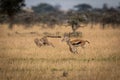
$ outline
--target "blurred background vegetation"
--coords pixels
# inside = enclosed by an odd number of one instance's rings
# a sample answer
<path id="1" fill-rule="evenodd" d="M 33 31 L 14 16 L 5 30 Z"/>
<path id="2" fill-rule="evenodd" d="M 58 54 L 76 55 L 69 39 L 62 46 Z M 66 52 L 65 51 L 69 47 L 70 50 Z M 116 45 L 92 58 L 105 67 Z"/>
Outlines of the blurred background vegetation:
<path id="1" fill-rule="evenodd" d="M 98 8 L 92 7 L 92 5 L 84 3 L 82 4 L 76 4 L 72 9 L 65 11 L 61 10 L 61 5 L 56 5 L 54 6 L 50 4 L 46 3 L 41 3 L 35 6 L 33 6 L 30 8 L 25 7 L 25 0 L 0 0 L 0 24 L 9 23 L 10 23 L 9 28 L 12 29 L 14 24 L 21 25 L 26 25 L 26 29 L 27 27 L 31 27 L 31 25 L 43 25 L 40 27 L 47 28 L 54 28 L 56 24 L 57 25 L 70 25 L 72 27 L 73 31 L 76 30 L 78 26 L 79 28 L 81 24 L 85 24 L 86 25 L 90 24 L 92 29 L 94 26 L 94 25 L 98 24 L 102 25 L 101 28 L 109 27 L 110 24 L 113 28 L 120 27 L 120 4 L 116 5 L 116 7 L 108 7 L 108 4 L 104 3 L 102 8 Z M 75 26 L 75 29 L 74 28 Z"/>

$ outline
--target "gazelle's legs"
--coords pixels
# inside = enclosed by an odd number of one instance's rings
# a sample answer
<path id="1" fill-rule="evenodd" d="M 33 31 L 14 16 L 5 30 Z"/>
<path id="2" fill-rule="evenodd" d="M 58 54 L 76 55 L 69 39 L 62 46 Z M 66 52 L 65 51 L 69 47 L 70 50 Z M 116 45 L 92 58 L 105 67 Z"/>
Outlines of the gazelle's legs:
<path id="1" fill-rule="evenodd" d="M 77 48 L 75 47 L 74 46 L 75 52 L 76 53 L 78 54 Z"/>
<path id="2" fill-rule="evenodd" d="M 69 48 L 70 52 L 75 53 L 73 54 L 77 53 L 78 54 L 77 48 L 74 46 L 69 45 Z"/>

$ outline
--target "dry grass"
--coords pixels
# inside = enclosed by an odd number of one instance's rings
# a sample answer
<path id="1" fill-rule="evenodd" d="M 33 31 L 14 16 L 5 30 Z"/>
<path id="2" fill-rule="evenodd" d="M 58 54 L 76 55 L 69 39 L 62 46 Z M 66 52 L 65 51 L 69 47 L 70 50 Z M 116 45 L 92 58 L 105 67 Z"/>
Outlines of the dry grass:
<path id="1" fill-rule="evenodd" d="M 24 29 L 21 27 L 15 26 L 13 30 L 9 30 L 6 25 L 1 25 L 0 28 L 0 76 L 0 80 L 119 80 L 120 78 L 120 30 L 118 29 L 114 29 L 108 28 L 104 30 L 100 29 L 97 24 L 97 26 L 93 29 L 88 28 L 90 27 L 81 28 L 77 31 L 82 31 L 83 35 L 82 39 L 86 39 L 90 41 L 91 43 L 90 45 L 86 45 L 86 49 L 79 48 L 79 54 L 73 54 L 69 52 L 68 47 L 65 42 L 61 42 L 61 39 L 55 39 L 49 38 L 49 42 L 50 40 L 55 46 L 55 48 L 48 46 L 46 46 L 39 48 L 36 46 L 33 40 L 37 37 L 42 37 L 44 32 L 48 32 L 54 34 L 59 31 L 61 35 L 65 32 L 69 32 L 72 30 L 68 27 L 57 27 L 54 29 L 42 29 L 38 27 L 34 26 L 33 28 Z M 36 32 L 40 34 L 39 36 L 35 34 L 29 34 L 29 32 Z M 65 78 L 63 75 L 63 72 L 67 72 L 68 74 Z M 14 32 L 18 32 L 22 34 L 17 34 Z"/>

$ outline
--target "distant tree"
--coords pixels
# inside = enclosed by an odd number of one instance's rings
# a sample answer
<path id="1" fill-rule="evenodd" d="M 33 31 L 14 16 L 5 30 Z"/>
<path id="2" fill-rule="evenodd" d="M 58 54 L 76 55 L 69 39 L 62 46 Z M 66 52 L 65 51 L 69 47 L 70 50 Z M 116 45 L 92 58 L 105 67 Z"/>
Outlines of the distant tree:
<path id="1" fill-rule="evenodd" d="M 72 33 L 70 33 L 70 36 L 76 37 L 81 36 L 81 32 L 76 31 L 81 27 L 85 27 L 82 25 L 80 25 L 86 23 L 87 22 L 87 18 L 86 15 L 80 13 L 74 12 L 71 13 L 69 12 L 71 15 L 68 15 L 68 26 L 69 24 L 72 30 Z"/>
<path id="2" fill-rule="evenodd" d="M 62 5 L 58 4 L 53 7 L 57 10 L 60 10 L 61 6 Z"/>
<path id="3" fill-rule="evenodd" d="M 35 6 L 32 7 L 33 10 L 38 13 L 43 13 L 54 12 L 56 10 L 52 5 L 45 3 L 40 3 L 39 5 Z"/>
<path id="4" fill-rule="evenodd" d="M 104 2 L 102 9 L 103 11 L 107 11 L 109 9 L 107 4 L 105 3 Z"/>
<path id="5" fill-rule="evenodd" d="M 103 27 L 102 25 L 103 30 L 106 26 L 107 27 L 106 25 L 110 26 L 108 25 L 112 25 L 113 28 L 118 27 L 120 24 L 120 13 L 118 12 L 110 12 L 112 13 L 108 12 L 110 13 L 104 13 L 102 19 L 101 20 Z"/>
<path id="6" fill-rule="evenodd" d="M 15 14 L 21 10 L 21 8 L 25 6 L 25 2 L 24 4 L 25 0 L 0 0 L 0 13 L 2 14 L 6 14 L 8 16 L 10 23 L 10 24 L 9 28 L 12 29 L 13 25 L 12 27 L 14 16 Z"/>
<path id="7" fill-rule="evenodd" d="M 51 5 L 47 3 L 40 3 L 39 5 L 31 7 L 33 8 L 31 9 L 33 9 L 35 13 L 40 15 L 39 18 L 40 19 L 39 22 L 43 24 L 44 27 L 44 23 L 46 28 L 46 24 L 47 26 L 47 27 L 53 28 L 56 24 L 57 25 L 61 24 L 64 19 L 62 18 L 64 18 L 64 14 L 63 11 L 60 10 L 60 6 L 61 7 L 59 4 L 54 6 Z"/>
<path id="8" fill-rule="evenodd" d="M 118 6 L 119 7 L 117 7 L 120 12 L 120 1 Z"/>
<path id="9" fill-rule="evenodd" d="M 92 7 L 92 6 L 88 4 L 77 4 L 79 5 L 75 5 L 74 8 L 77 8 L 78 11 L 87 11 L 93 8 Z"/>

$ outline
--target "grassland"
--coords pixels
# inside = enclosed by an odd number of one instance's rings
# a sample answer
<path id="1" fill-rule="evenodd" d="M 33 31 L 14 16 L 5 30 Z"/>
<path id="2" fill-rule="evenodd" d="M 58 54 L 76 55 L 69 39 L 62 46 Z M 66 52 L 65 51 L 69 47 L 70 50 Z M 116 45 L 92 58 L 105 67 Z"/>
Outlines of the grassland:
<path id="1" fill-rule="evenodd" d="M 55 48 L 49 46 L 45 46 L 40 48 L 35 45 L 34 40 L 36 37 L 41 38 L 45 32 L 50 32 L 48 33 L 54 34 L 59 33 L 60 35 L 66 32 L 70 32 L 71 31 L 70 27 L 59 26 L 54 28 L 55 29 L 43 29 L 37 26 L 33 26 L 33 28 L 24 29 L 23 27 L 19 26 L 15 26 L 13 30 L 9 30 L 6 25 L 1 25 L 0 28 L 0 80 L 120 80 L 120 29 L 116 29 L 108 28 L 103 30 L 99 28 L 98 24 L 92 29 L 89 27 L 80 28 L 78 31 L 82 31 L 83 35 L 82 39 L 86 39 L 90 41 L 90 45 L 86 45 L 86 47 L 84 50 L 81 48 L 78 49 L 79 54 L 73 54 L 69 52 L 68 47 L 65 42 L 61 42 L 61 38 L 49 38 L 49 41 L 53 43 L 55 46 Z M 62 75 L 65 72 L 69 74 L 66 77 Z M 31 34 L 31 32 L 35 32 L 39 33 L 39 35 L 33 34 Z M 20 34 L 17 33 L 19 32 Z"/>

